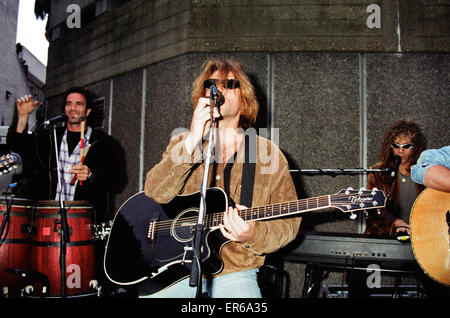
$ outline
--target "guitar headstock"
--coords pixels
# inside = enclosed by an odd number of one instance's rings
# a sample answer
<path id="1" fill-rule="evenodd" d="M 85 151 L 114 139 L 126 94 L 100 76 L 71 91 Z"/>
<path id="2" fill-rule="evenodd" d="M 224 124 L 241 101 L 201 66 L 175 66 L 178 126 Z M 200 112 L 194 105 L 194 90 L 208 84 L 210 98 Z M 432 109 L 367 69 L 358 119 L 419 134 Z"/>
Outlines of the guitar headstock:
<path id="1" fill-rule="evenodd" d="M 2 155 L 0 158 L 0 175 L 6 174 L 13 170 L 17 168 L 17 165 L 20 161 L 20 157 L 16 154 L 12 153 L 10 154 Z"/>
<path id="2" fill-rule="evenodd" d="M 369 209 L 374 209 L 381 208 L 385 207 L 386 201 L 386 197 L 383 191 L 379 190 L 375 188 L 371 190 L 359 189 L 361 190 L 355 190 L 351 188 L 341 190 L 337 193 L 331 196 L 331 205 L 345 212 L 350 212 Z"/>

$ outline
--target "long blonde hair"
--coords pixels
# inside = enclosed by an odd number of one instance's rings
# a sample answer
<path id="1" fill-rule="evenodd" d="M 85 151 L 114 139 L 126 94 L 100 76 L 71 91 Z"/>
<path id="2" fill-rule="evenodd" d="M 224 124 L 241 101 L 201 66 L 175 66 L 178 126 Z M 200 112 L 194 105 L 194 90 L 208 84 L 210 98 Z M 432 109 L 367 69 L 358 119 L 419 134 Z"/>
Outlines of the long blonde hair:
<path id="1" fill-rule="evenodd" d="M 191 97 L 194 108 L 197 105 L 198 99 L 205 96 L 205 89 L 203 85 L 204 81 L 210 78 L 210 77 L 214 72 L 219 71 L 220 79 L 225 79 L 230 71 L 240 83 L 240 88 L 234 88 L 237 89 L 241 89 L 240 117 L 239 126 L 244 129 L 252 126 L 256 119 L 259 109 L 259 105 L 255 94 L 255 90 L 248 77 L 244 72 L 240 63 L 231 59 L 220 60 L 214 59 L 210 59 L 205 62 L 202 67 L 203 69 L 202 73 L 196 78 L 193 84 L 193 89 Z"/>

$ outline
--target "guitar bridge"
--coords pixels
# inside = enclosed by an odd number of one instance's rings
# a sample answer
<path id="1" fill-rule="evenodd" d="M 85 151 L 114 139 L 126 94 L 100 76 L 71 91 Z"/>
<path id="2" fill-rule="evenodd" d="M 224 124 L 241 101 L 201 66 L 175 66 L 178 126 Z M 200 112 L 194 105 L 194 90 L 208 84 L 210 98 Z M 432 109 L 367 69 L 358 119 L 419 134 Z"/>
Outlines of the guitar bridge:
<path id="1" fill-rule="evenodd" d="M 155 227 L 156 221 L 152 221 L 151 223 L 150 221 L 149 228 L 147 234 L 147 240 L 148 242 L 152 242 L 154 241 L 155 233 Z"/>

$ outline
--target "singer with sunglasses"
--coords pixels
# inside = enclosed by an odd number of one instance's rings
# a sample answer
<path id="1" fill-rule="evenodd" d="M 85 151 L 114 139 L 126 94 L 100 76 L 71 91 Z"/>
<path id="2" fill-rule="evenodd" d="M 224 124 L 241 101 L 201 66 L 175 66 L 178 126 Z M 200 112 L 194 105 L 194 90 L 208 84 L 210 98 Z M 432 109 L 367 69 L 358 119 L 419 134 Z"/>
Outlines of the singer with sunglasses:
<path id="1" fill-rule="evenodd" d="M 425 187 L 415 183 L 411 179 L 411 166 L 415 164 L 420 154 L 425 148 L 425 138 L 417 124 L 403 118 L 393 123 L 384 134 L 379 153 L 379 161 L 372 168 L 385 170 L 389 172 L 369 173 L 366 188 L 371 189 L 376 188 L 385 192 L 387 198 L 386 207 L 382 209 L 368 210 L 366 221 L 366 228 L 364 234 L 388 238 L 396 238 L 408 241 L 410 231 L 408 222 L 412 206 L 416 198 Z M 367 284 L 369 273 L 357 270 L 349 270 L 346 277 L 349 288 L 349 298 L 369 298 L 371 291 Z"/>
<path id="2" fill-rule="evenodd" d="M 383 138 L 379 155 L 379 162 L 372 167 L 375 168 L 393 168 L 392 173 L 373 173 L 368 176 L 367 185 L 367 189 L 377 188 L 384 191 L 388 199 L 386 208 L 377 212 L 373 211 L 369 212 L 367 223 L 366 234 L 389 236 L 410 235 L 409 224 L 408 226 L 410 212 L 417 195 L 425 188 L 421 185 L 416 183 L 411 179 L 411 166 L 415 165 L 420 155 L 425 148 L 425 138 L 417 124 L 408 120 L 402 119 L 390 125 Z"/>
<path id="3" fill-rule="evenodd" d="M 296 237 L 299 227 L 301 218 L 295 217 L 246 222 L 238 215 L 238 210 L 252 206 L 256 207 L 271 204 L 297 200 L 297 194 L 289 170 L 287 161 L 277 146 L 263 137 L 255 136 L 257 149 L 271 154 L 276 159 L 270 162 L 261 160 L 258 150 L 252 178 L 244 172 L 248 160 L 242 160 L 251 146 L 247 147 L 245 132 L 255 121 L 259 107 L 252 84 L 239 63 L 231 59 L 221 60 L 212 59 L 205 62 L 201 73 L 193 83 L 192 100 L 194 110 L 189 130 L 182 133 L 173 135 L 161 161 L 147 173 L 145 185 L 145 194 L 159 203 L 167 203 L 177 195 L 199 192 L 205 168 L 204 154 L 209 142 L 207 137 L 213 115 L 216 119 L 215 124 L 217 129 L 214 135 L 214 159 L 210 166 L 210 176 L 207 187 L 219 187 L 236 203 L 236 207 L 223 211 L 223 221 L 214 232 L 224 237 L 227 241 L 220 249 L 220 258 L 224 264 L 219 272 L 203 272 L 202 293 L 206 293 L 213 298 L 260 298 L 262 294 L 257 279 L 258 268 L 264 264 L 266 254 L 276 251 Z M 182 298 L 196 297 L 198 289 L 189 284 L 189 278 L 185 278 L 169 287 L 152 294 L 140 294 L 141 297 L 157 297 Z M 210 97 L 213 86 L 218 90 L 217 107 L 213 106 Z M 244 190 L 253 190 L 252 196 Z M 244 198 L 251 203 L 243 204 Z"/>

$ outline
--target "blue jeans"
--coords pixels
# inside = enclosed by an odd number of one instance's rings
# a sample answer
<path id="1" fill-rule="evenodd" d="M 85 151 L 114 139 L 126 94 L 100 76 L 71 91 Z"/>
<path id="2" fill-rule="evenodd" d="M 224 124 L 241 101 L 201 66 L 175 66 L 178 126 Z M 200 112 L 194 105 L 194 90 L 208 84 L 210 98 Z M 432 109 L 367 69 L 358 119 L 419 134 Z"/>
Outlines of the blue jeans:
<path id="1" fill-rule="evenodd" d="M 211 279 L 202 279 L 202 289 L 203 293 L 207 292 L 210 298 L 261 298 L 261 292 L 257 280 L 258 269 L 253 269 L 249 270 L 227 274 Z M 197 288 L 189 286 L 189 278 L 187 278 L 169 287 L 154 294 L 146 296 L 139 296 L 142 298 L 194 298 L 196 295 Z"/>

